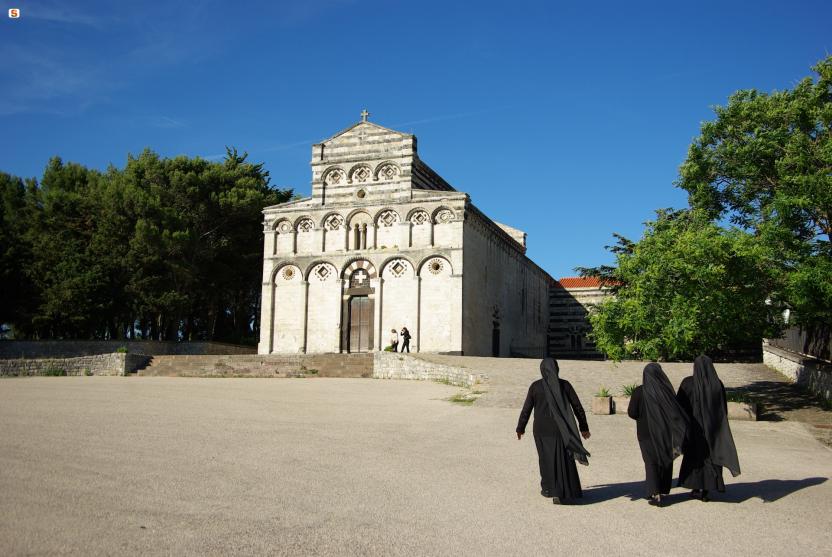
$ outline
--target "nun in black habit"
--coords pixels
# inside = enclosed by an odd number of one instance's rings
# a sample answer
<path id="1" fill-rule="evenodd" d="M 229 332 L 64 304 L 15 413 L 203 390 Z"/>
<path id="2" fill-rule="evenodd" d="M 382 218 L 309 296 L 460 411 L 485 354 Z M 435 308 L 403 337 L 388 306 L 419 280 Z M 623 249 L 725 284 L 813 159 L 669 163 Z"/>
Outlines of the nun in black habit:
<path id="1" fill-rule="evenodd" d="M 628 415 L 637 421 L 637 436 L 645 466 L 647 495 L 651 504 L 662 506 L 662 496 L 669 493 L 672 483 L 673 461 L 681 453 L 688 426 L 688 418 L 676 399 L 676 394 L 669 380 L 658 363 L 650 363 L 643 370 L 643 384 L 634 390 L 628 409 Z"/>
<path id="2" fill-rule="evenodd" d="M 582 445 L 581 438 L 588 439 L 590 434 L 584 410 L 572 386 L 568 381 L 559 379 L 559 366 L 553 358 L 545 358 L 539 366 L 543 378 L 531 384 L 521 412 L 516 430 L 518 440 L 522 438 L 533 408 L 534 412 L 533 434 L 538 454 L 541 479 L 541 494 L 545 497 L 552 497 L 555 504 L 582 497 L 582 491 L 575 461 L 588 465 L 589 454 Z M 578 427 L 574 421 L 577 417 Z"/>
<path id="3" fill-rule="evenodd" d="M 740 472 L 737 453 L 727 418 L 727 404 L 724 386 L 717 375 L 711 359 L 704 355 L 695 358 L 693 375 L 684 379 L 680 385 L 677 397 L 680 404 L 692 418 L 679 476 L 678 485 L 692 490 L 692 496 L 708 502 L 708 492 L 714 490 L 724 493 L 725 485 L 722 476 L 722 467 L 727 467 L 735 478 Z"/>

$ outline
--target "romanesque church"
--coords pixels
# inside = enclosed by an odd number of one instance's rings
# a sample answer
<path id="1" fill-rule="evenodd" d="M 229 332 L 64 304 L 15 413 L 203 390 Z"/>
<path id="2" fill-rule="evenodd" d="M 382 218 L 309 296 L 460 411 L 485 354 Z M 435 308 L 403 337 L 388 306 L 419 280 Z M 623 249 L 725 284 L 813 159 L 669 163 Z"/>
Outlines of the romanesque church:
<path id="1" fill-rule="evenodd" d="M 553 279 L 526 256 L 526 233 L 490 219 L 472 203 L 470 194 L 457 191 L 418 157 L 416 137 L 368 122 L 366 110 L 359 122 L 312 147 L 312 197 L 264 208 L 264 250 L 260 353 L 323 353 L 379 351 L 390 344 L 391 331 L 407 327 L 412 336 L 411 351 L 482 356 L 543 356 L 547 348 L 548 294 Z"/>

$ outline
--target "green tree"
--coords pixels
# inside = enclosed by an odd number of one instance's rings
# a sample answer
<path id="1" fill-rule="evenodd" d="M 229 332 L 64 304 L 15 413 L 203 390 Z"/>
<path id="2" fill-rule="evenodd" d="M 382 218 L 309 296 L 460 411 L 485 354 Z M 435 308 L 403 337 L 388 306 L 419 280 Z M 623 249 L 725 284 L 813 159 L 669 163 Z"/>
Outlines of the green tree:
<path id="1" fill-rule="evenodd" d="M 35 303 L 34 297 L 35 293 L 26 277 L 24 270 L 31 257 L 31 248 L 26 233 L 32 213 L 27 194 L 35 185 L 33 181 L 26 183 L 20 178 L 0 172 L 0 293 L 0 327 L 4 327 L 27 320 L 32 307 Z M 16 336 L 25 335 L 25 331 L 19 329 Z"/>
<path id="2" fill-rule="evenodd" d="M 813 67 L 818 79 L 807 77 L 790 90 L 762 93 L 755 90 L 739 91 L 730 97 L 727 106 L 716 107 L 716 120 L 702 124 L 700 136 L 695 139 L 680 170 L 678 186 L 688 191 L 690 206 L 704 211 L 713 220 L 726 219 L 753 233 L 760 243 L 777 255 L 779 276 L 769 293 L 774 303 L 793 308 L 798 322 L 804 325 L 832 325 L 832 173 L 832 56 Z"/>
<path id="3" fill-rule="evenodd" d="M 615 295 L 606 299 L 591 311 L 590 320 L 597 347 L 612 358 L 679 359 L 690 358 L 704 351 L 710 351 L 751 344 L 778 331 L 778 311 L 765 301 L 774 279 L 770 251 L 762 247 L 753 236 L 736 228 L 725 229 L 713 223 L 703 211 L 657 211 L 657 220 L 647 223 L 643 237 L 635 244 L 619 236 L 619 245 L 610 249 L 616 253 L 616 266 L 606 268 L 605 276 L 596 269 L 581 269 L 583 275 L 603 276 L 615 290 Z"/>

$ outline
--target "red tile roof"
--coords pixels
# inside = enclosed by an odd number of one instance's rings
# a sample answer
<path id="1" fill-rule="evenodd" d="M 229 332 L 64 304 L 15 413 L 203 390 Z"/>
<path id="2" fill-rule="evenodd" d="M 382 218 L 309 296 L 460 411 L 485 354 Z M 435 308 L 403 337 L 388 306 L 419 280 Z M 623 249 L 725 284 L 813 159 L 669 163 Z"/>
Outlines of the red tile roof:
<path id="1" fill-rule="evenodd" d="M 557 281 L 560 286 L 567 289 L 572 288 L 601 288 L 601 282 L 599 278 L 595 277 L 564 277 Z"/>

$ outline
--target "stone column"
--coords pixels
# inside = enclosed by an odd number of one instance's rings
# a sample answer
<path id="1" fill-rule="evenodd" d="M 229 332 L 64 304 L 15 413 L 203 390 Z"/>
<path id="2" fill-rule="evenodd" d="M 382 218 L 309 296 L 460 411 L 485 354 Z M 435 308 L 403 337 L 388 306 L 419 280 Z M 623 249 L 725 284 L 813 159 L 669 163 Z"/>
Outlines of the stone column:
<path id="1" fill-rule="evenodd" d="M 325 243 L 324 245 L 325 237 L 325 230 L 322 228 L 316 228 L 312 230 L 313 235 L 313 245 L 317 248 L 319 252 L 324 252 Z"/>
<path id="2" fill-rule="evenodd" d="M 302 319 L 303 323 L 303 343 L 300 352 L 306 353 L 307 349 L 308 327 L 308 313 L 309 291 L 309 281 L 302 281 L 303 298 L 304 298 Z"/>
<path id="3" fill-rule="evenodd" d="M 267 257 L 275 255 L 276 250 L 277 236 L 277 232 L 274 230 L 268 228 L 264 230 L 264 256 Z"/>
<path id="4" fill-rule="evenodd" d="M 412 246 L 412 223 L 408 221 L 404 221 L 399 224 L 398 238 L 397 243 L 400 248 L 408 248 Z"/>
<path id="5" fill-rule="evenodd" d="M 344 252 L 349 250 L 349 234 L 350 230 L 348 225 L 345 223 L 342 227 L 338 229 L 341 236 L 341 248 Z"/>
<path id="6" fill-rule="evenodd" d="M 373 342 L 374 347 L 380 347 L 372 351 L 383 350 L 381 331 L 381 313 L 382 285 L 383 279 L 379 277 L 369 281 L 374 293 L 369 296 L 374 300 L 373 325 L 373 331 L 375 331 L 376 337 Z"/>
<path id="7" fill-rule="evenodd" d="M 269 354 L 272 350 L 272 335 L 273 313 L 274 309 L 273 304 L 273 298 L 274 288 L 272 282 L 263 282 L 262 287 L 260 325 L 260 341 L 258 347 L 258 354 Z"/>
<path id="8" fill-rule="evenodd" d="M 431 219 L 429 223 L 430 229 L 429 242 L 429 244 L 432 248 L 435 244 L 434 239 L 434 228 L 435 226 L 433 220 Z"/>
<path id="9" fill-rule="evenodd" d="M 421 326 L 420 299 L 421 295 L 421 277 L 415 274 L 412 280 L 416 281 L 415 288 L 415 295 L 414 299 L 415 307 L 414 315 L 416 316 L 415 339 L 414 345 L 411 349 L 415 352 L 420 352 Z"/>
<path id="10" fill-rule="evenodd" d="M 367 242 L 365 247 L 364 245 L 364 249 L 377 249 L 377 226 L 373 224 L 367 224 Z"/>

